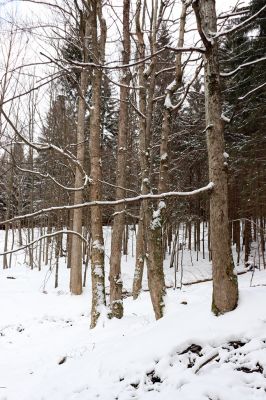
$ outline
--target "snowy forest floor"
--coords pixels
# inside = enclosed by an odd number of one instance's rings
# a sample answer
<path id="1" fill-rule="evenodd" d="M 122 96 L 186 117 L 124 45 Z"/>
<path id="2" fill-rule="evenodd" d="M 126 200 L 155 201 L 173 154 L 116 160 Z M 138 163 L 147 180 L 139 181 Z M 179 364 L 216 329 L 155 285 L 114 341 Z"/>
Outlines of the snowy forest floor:
<path id="1" fill-rule="evenodd" d="M 0 272 L 0 400 L 137 400 L 250 400 L 266 399 L 266 314 L 265 310 L 266 288 L 266 270 L 256 270 L 251 283 L 252 271 L 239 276 L 240 295 L 238 309 L 218 318 L 211 314 L 211 282 L 183 286 L 181 290 L 168 289 L 166 301 L 166 316 L 159 321 L 155 321 L 148 292 L 144 291 L 135 302 L 130 296 L 124 299 L 124 318 L 120 320 L 110 320 L 103 314 L 96 328 L 90 331 L 90 274 L 88 273 L 87 286 L 81 296 L 71 296 L 68 289 L 69 273 L 63 259 L 60 263 L 59 278 L 59 287 L 54 289 L 54 272 L 45 267 L 40 271 L 30 268 L 25 264 L 23 254 L 13 256 L 12 268 Z M 210 278 L 210 263 L 200 257 L 197 263 L 194 252 L 183 251 L 183 283 Z M 127 291 L 131 290 L 134 268 L 134 254 L 123 258 L 123 276 L 124 286 Z M 174 285 L 173 269 L 168 268 L 169 258 L 165 263 L 167 285 Z M 106 262 L 108 266 L 110 231 L 106 230 Z M 178 287 L 180 282 L 180 270 L 177 276 Z M 148 286 L 144 278 L 144 289 Z M 243 271 L 243 266 L 238 271 Z"/>

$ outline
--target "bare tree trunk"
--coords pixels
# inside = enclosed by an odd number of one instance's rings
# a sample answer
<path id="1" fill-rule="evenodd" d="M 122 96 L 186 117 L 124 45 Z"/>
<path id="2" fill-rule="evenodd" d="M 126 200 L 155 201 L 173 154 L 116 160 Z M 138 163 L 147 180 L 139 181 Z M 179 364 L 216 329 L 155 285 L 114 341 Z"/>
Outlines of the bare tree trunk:
<path id="1" fill-rule="evenodd" d="M 245 254 L 244 258 L 245 264 L 247 264 L 249 260 L 250 250 L 250 245 L 252 236 L 251 231 L 251 223 L 250 216 L 249 216 L 245 219 L 244 226 L 244 238 Z"/>
<path id="2" fill-rule="evenodd" d="M 149 256 L 147 261 L 148 269 L 149 287 L 156 318 L 161 318 L 163 315 L 164 304 L 165 286 L 163 266 L 164 253 L 162 232 L 165 216 L 166 202 L 160 201 L 155 212 L 150 211 L 147 227 L 148 242 L 148 254 Z M 158 192 L 163 193 L 168 190 L 168 140 L 170 133 L 170 127 L 171 115 L 170 108 L 167 101 L 165 101 L 165 107 L 163 117 L 160 152 L 160 172 Z M 167 97 L 171 103 L 171 98 L 176 89 L 182 84 L 181 53 L 178 53 L 176 60 L 176 70 L 175 83 L 167 89 Z M 183 5 L 182 10 L 178 43 L 178 47 L 182 47 L 184 40 L 184 34 L 186 11 L 187 6 Z M 152 42 L 154 53 L 156 50 L 156 31 L 154 27 L 153 33 L 154 37 Z M 152 109 L 149 114 L 147 112 L 147 122 L 152 114 Z M 155 7 L 154 12 L 154 17 L 156 20 L 157 11 Z M 152 60 L 155 64 L 156 59 Z"/>
<path id="3" fill-rule="evenodd" d="M 105 293 L 104 249 L 102 221 L 102 212 L 100 206 L 95 206 L 91 208 L 91 238 L 92 242 L 91 257 L 92 294 L 91 324 L 91 328 L 96 326 L 102 307 L 106 304 Z M 91 201 L 100 200 L 102 196 L 101 180 L 102 176 L 101 157 L 101 89 L 102 73 L 100 69 L 94 69 L 92 80 L 92 104 L 90 120 L 90 160 L 92 184 L 91 185 Z M 92 52 L 94 56 L 94 62 L 98 63 L 104 61 L 104 52 L 106 37 L 106 25 L 101 12 L 101 1 L 91 0 L 92 9 L 91 22 Z M 101 32 L 100 39 L 100 45 L 98 42 L 97 31 L 97 15 L 99 19 Z"/>
<path id="4" fill-rule="evenodd" d="M 72 237 L 75 235 L 68 234 L 67 237 L 67 268 L 71 268 L 71 262 L 72 244 Z M 73 214 L 74 210 L 70 210 L 68 214 L 68 230 L 73 230 Z"/>
<path id="5" fill-rule="evenodd" d="M 133 286 L 132 290 L 133 298 L 135 301 L 137 299 L 140 293 L 142 286 L 142 282 L 144 266 L 145 258 L 145 253 L 146 245 L 144 235 L 144 225 L 143 221 L 144 217 L 143 208 L 141 204 L 140 211 L 140 216 L 138 225 L 138 229 L 136 239 L 136 260 L 134 276 L 133 282 Z"/>
<path id="6" fill-rule="evenodd" d="M 120 205 L 115 208 L 115 214 L 113 222 L 110 265 L 110 274 L 109 278 L 110 282 L 110 306 L 113 316 L 117 318 L 122 318 L 123 314 L 122 291 L 121 268 L 121 258 L 122 242 L 124 230 L 125 220 L 124 206 Z M 129 90 L 126 86 L 130 85 L 131 75 L 129 70 L 127 71 L 123 71 L 123 76 L 121 80 L 120 97 L 119 123 L 117 159 L 116 178 L 116 199 L 122 199 L 125 195 L 125 190 L 123 189 L 126 185 L 126 166 L 127 144 L 128 120 L 128 96 Z M 129 0 L 123 0 L 123 49 L 122 54 L 123 64 L 128 64 L 130 60 L 130 39 L 129 24 L 130 2 Z"/>
<path id="7" fill-rule="evenodd" d="M 147 159 L 148 152 L 144 151 L 147 147 L 146 142 L 146 89 L 145 91 L 146 82 L 144 75 L 144 71 L 145 67 L 144 64 L 140 64 L 138 71 L 139 79 L 139 85 L 141 88 L 139 91 L 139 107 L 141 115 L 140 117 L 139 128 L 140 133 L 139 154 L 141 169 L 142 180 L 141 191 L 143 195 L 149 193 L 149 180 L 147 176 L 149 169 Z M 142 202 L 140 209 L 140 216 L 136 242 L 136 261 L 132 293 L 133 291 L 133 298 L 136 299 L 140 292 L 142 285 L 143 270 L 146 257 L 146 241 L 144 237 L 145 227 L 145 220 L 144 222 L 145 215 L 146 203 Z M 136 8 L 136 21 L 137 41 L 138 39 L 137 46 L 138 58 L 142 60 L 145 56 L 145 47 L 142 29 L 140 20 L 141 6 L 141 0 L 138 0 Z"/>
<path id="8" fill-rule="evenodd" d="M 263 222 L 263 218 L 261 215 L 260 220 L 260 227 L 259 231 L 260 233 L 261 249 L 262 259 L 263 263 L 263 267 L 264 269 L 266 268 L 265 259 L 265 253 L 264 255 L 265 249 L 265 242 L 264 235 Z"/>
<path id="9" fill-rule="evenodd" d="M 49 261 L 49 249 L 51 241 L 51 238 L 49 237 L 46 238 L 45 247 L 45 265 L 48 265 Z M 47 230 L 46 233 L 49 234 L 52 232 L 52 227 L 51 218 L 52 217 L 48 216 L 47 226 Z"/>
<path id="10" fill-rule="evenodd" d="M 214 0 L 196 0 L 193 5 L 197 20 L 198 30 L 206 49 L 205 56 L 205 94 L 207 145 L 208 149 L 209 171 L 209 178 L 214 184 L 214 190 L 211 195 L 210 204 L 210 222 L 213 275 L 213 294 L 212 311 L 217 315 L 230 311 L 236 308 L 238 299 L 238 289 L 237 278 L 234 272 L 234 265 L 231 250 L 228 217 L 228 204 L 227 171 L 224 162 L 224 131 L 223 122 L 221 117 L 222 113 L 221 91 L 219 73 L 218 47 L 217 38 L 208 39 L 208 35 L 213 35 L 217 30 L 217 20 Z"/>
<path id="11" fill-rule="evenodd" d="M 84 164 L 84 143 L 85 131 L 86 95 L 88 87 L 88 70 L 84 69 L 81 71 L 78 104 L 77 131 L 77 158 L 82 168 Z M 82 293 L 82 241 L 77 235 L 73 235 L 71 247 L 71 260 L 70 283 L 70 289 L 72 294 L 78 295 Z M 88 47 L 89 25 L 88 18 L 86 18 L 85 27 L 80 21 L 80 33 L 83 45 L 83 61 L 88 62 Z M 82 235 L 82 214 L 83 216 L 82 208 L 73 210 L 73 230 Z M 75 188 L 82 187 L 84 177 L 79 167 L 77 165 L 75 175 Z M 82 203 L 83 199 L 83 195 L 82 190 L 74 192 L 74 204 Z"/>
<path id="12" fill-rule="evenodd" d="M 140 112 L 143 117 L 140 120 L 140 160 L 142 180 L 141 190 L 143 195 L 150 193 L 150 182 L 151 178 L 150 161 L 150 149 L 152 125 L 153 113 L 153 101 L 155 85 L 155 73 L 156 57 L 153 57 L 148 73 L 144 71 L 144 65 L 139 65 L 139 85 L 143 88 L 139 91 L 140 103 Z M 153 206 L 146 201 L 143 201 L 141 211 L 144 213 L 142 217 L 144 229 L 147 234 L 147 258 L 148 282 L 151 299 L 156 319 L 161 318 L 163 314 L 164 305 L 163 304 L 163 297 L 165 293 L 165 289 L 164 276 L 162 267 L 163 263 L 163 258 L 162 243 L 158 244 L 156 233 L 157 223 L 153 221 Z M 138 1 L 136 15 L 136 28 L 138 43 L 138 55 L 141 60 L 145 55 L 145 45 L 143 35 L 143 30 L 140 21 L 141 1 Z M 163 8 L 161 8 L 158 15 L 158 1 L 154 1 L 153 16 L 151 21 L 150 44 L 152 52 L 156 53 L 156 36 L 160 18 L 158 16 Z M 136 263 L 142 262 L 144 258 L 144 254 L 137 254 Z M 139 279 L 142 275 L 137 272 L 138 265 L 136 264 L 135 278 Z M 140 247 L 140 249 L 145 252 L 145 246 Z M 133 288 L 138 287 L 134 281 Z M 149 77 L 149 85 L 146 84 Z M 146 91 L 148 85 L 148 96 Z M 138 235 L 143 231 L 139 230 Z"/>
<path id="13" fill-rule="evenodd" d="M 73 235 L 72 239 L 71 258 L 70 285 L 71 293 L 78 295 L 82 293 L 82 242 L 77 235 Z M 84 138 L 85 118 L 86 106 L 84 96 L 86 95 L 87 85 L 87 71 L 81 71 L 81 89 L 83 97 L 80 96 L 78 102 L 77 136 L 77 159 L 82 167 L 84 163 Z M 82 208 L 78 209 L 74 209 L 73 214 L 73 230 L 82 235 Z M 75 187 L 77 188 L 82 186 L 83 182 L 83 175 L 79 168 L 76 166 L 75 179 Z M 82 190 L 78 191 L 75 191 L 74 198 L 74 204 L 82 203 L 83 199 L 83 195 Z"/>

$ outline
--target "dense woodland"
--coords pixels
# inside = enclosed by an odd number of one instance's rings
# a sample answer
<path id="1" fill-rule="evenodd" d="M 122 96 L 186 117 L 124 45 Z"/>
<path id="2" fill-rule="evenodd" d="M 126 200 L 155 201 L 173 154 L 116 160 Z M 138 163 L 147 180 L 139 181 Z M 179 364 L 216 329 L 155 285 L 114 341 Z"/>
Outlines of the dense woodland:
<path id="1" fill-rule="evenodd" d="M 47 22 L 23 19 L 7 13 L 1 20 L 1 137 L 1 189 L 0 202 L 1 228 L 5 233 L 5 242 L 2 251 L 3 268 L 11 268 L 13 252 L 23 249 L 26 260 L 32 269 L 51 265 L 51 260 L 55 261 L 56 275 L 55 286 L 60 280 L 59 260 L 63 257 L 70 272 L 70 292 L 79 296 L 88 279 L 92 280 L 91 328 L 95 326 L 104 305 L 108 304 L 110 317 L 122 318 L 124 293 L 121 277 L 121 254 L 127 254 L 129 230 L 136 231 L 135 272 L 131 295 L 137 299 L 142 287 L 143 267 L 147 265 L 149 289 L 156 319 L 164 316 L 164 296 L 166 291 L 163 262 L 167 254 L 172 266 L 180 245 L 179 230 L 183 228 L 187 250 L 200 251 L 213 265 L 213 295 L 212 310 L 217 316 L 237 307 L 238 289 L 231 249 L 236 250 L 238 263 L 242 252 L 247 268 L 265 268 L 266 166 L 266 141 L 265 132 L 266 100 L 265 95 L 266 65 L 265 61 L 266 7 L 263 0 L 251 0 L 250 4 L 237 6 L 216 15 L 214 1 L 124 0 L 120 2 L 88 0 L 73 1 L 61 0 L 46 6 Z M 112 232 L 108 297 L 105 285 L 103 226 L 112 226 Z M 27 55 L 35 39 L 42 50 L 28 62 Z M 44 4 L 31 3 L 35 11 Z M 252 252 L 252 244 L 256 243 L 256 250 Z"/>

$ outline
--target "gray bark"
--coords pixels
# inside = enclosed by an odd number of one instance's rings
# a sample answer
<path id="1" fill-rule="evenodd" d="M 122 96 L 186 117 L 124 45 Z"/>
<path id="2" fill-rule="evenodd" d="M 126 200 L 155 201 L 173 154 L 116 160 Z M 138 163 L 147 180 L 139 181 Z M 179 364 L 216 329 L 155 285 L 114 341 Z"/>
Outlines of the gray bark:
<path id="1" fill-rule="evenodd" d="M 208 36 L 217 31 L 217 20 L 214 0 L 197 0 L 193 5 L 197 20 L 198 30 L 206 49 L 204 57 L 205 65 L 205 112 L 206 112 L 208 159 L 209 165 L 209 179 L 215 184 L 210 201 L 210 228 L 212 257 L 213 279 L 213 297 L 212 310 L 217 315 L 230 311 L 236 308 L 238 299 L 238 289 L 237 278 L 234 272 L 234 265 L 231 251 L 228 214 L 227 166 L 224 163 L 224 128 L 222 118 L 222 109 L 221 88 L 219 74 L 219 69 L 218 46 L 217 39 L 208 40 Z"/>
<path id="2" fill-rule="evenodd" d="M 84 164 L 84 149 L 85 127 L 86 99 L 85 99 L 88 87 L 88 70 L 84 69 L 81 73 L 80 79 L 78 103 L 77 132 L 77 158 L 82 168 Z M 82 242 L 77 235 L 73 235 L 71 242 L 71 253 L 70 251 L 71 259 L 70 286 L 71 293 L 78 295 L 82 293 Z M 88 46 L 89 24 L 88 18 L 84 15 L 86 19 L 84 30 L 83 24 L 80 24 L 80 33 L 83 44 L 83 58 L 84 62 L 88 61 Z M 73 214 L 73 230 L 82 235 L 82 218 L 83 214 L 82 209 L 74 209 Z M 80 168 L 76 167 L 75 176 L 75 188 L 82 187 L 84 178 Z M 74 192 L 74 204 L 79 204 L 83 202 L 83 195 L 82 190 Z"/>
<path id="3" fill-rule="evenodd" d="M 115 207 L 115 214 L 113 222 L 111 246 L 110 273 L 110 306 L 113 317 L 122 318 L 123 314 L 122 291 L 121 268 L 121 254 L 125 220 L 124 205 L 120 205 Z M 129 70 L 124 70 L 122 79 L 121 79 L 120 98 L 119 120 L 118 143 L 116 177 L 116 199 L 120 199 L 125 197 L 125 190 L 123 189 L 126 185 L 126 167 L 127 145 L 128 119 L 128 99 L 129 89 L 125 86 L 130 85 L 131 75 Z M 123 49 L 122 54 L 123 64 L 128 64 L 130 60 L 130 39 L 129 24 L 130 0 L 123 0 Z"/>
<path id="4" fill-rule="evenodd" d="M 100 206 L 95 206 L 91 208 L 91 238 L 92 242 L 91 257 L 92 294 L 91 323 L 91 328 L 95 327 L 101 312 L 102 307 L 106 305 L 105 290 L 104 250 L 102 219 L 102 212 Z M 91 176 L 92 180 L 90 196 L 91 196 L 91 201 L 100 200 L 102 196 L 102 190 L 101 183 L 102 177 L 101 154 L 101 93 L 102 71 L 94 68 L 92 80 L 92 106 L 90 118 L 90 140 L 89 144 L 90 150 L 90 156 Z M 102 2 L 93 0 L 91 3 L 92 8 L 91 21 L 92 51 L 95 62 L 104 62 L 104 52 L 106 37 L 106 25 L 101 13 Z M 97 17 L 99 18 L 100 24 L 100 43 L 98 40 Z"/>

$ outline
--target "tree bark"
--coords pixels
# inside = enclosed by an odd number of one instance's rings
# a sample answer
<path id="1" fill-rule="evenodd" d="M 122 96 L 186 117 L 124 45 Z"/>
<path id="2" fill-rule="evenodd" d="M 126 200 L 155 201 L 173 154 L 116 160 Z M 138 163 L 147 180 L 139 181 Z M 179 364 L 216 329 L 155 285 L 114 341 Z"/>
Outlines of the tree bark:
<path id="1" fill-rule="evenodd" d="M 80 75 L 78 105 L 77 128 L 77 158 L 82 168 L 84 165 L 84 161 L 85 149 L 84 145 L 85 131 L 86 97 L 88 88 L 89 74 L 88 69 L 83 69 Z M 70 283 L 70 289 L 72 294 L 78 295 L 82 293 L 82 242 L 77 235 L 73 235 L 71 242 L 71 260 Z M 80 21 L 80 37 L 83 45 L 82 54 L 84 63 L 88 61 L 88 41 L 90 25 L 89 24 L 89 19 L 87 13 L 84 14 Z M 83 209 L 73 209 L 73 230 L 82 235 L 82 225 Z M 84 177 L 79 167 L 77 165 L 75 173 L 75 188 L 82 187 Z M 83 194 L 82 190 L 74 191 L 74 204 L 78 204 L 83 202 Z"/>
<path id="2" fill-rule="evenodd" d="M 227 167 L 224 162 L 224 128 L 222 118 L 222 108 L 221 89 L 219 73 L 218 42 L 215 38 L 209 39 L 207 35 L 211 35 L 217 31 L 217 20 L 214 0 L 197 0 L 193 5 L 197 21 L 198 30 L 206 49 L 205 56 L 205 102 L 206 124 L 209 171 L 209 178 L 214 184 L 214 190 L 211 195 L 210 202 L 210 224 L 213 278 L 213 294 L 212 311 L 217 315 L 230 311 L 236 308 L 238 300 L 238 289 L 237 278 L 234 272 L 234 265 L 231 250 L 228 217 Z"/>
<path id="3" fill-rule="evenodd" d="M 88 83 L 88 72 L 84 69 L 81 73 L 80 88 L 83 96 L 79 96 L 78 103 L 77 133 L 77 159 L 83 168 L 84 163 L 84 143 L 85 121 L 86 106 L 85 99 Z M 72 235 L 71 260 L 70 283 L 70 289 L 72 294 L 78 295 L 82 293 L 82 242 L 77 235 Z M 73 230 L 82 235 L 82 220 L 83 210 L 81 209 L 74 209 L 73 214 Z M 75 179 L 75 188 L 80 188 L 83 184 L 83 175 L 79 168 L 76 166 Z M 83 202 L 83 194 L 82 190 L 74 192 L 74 204 L 79 204 Z"/>
<path id="4" fill-rule="evenodd" d="M 105 292 L 104 250 L 102 219 L 102 211 L 100 206 L 95 206 L 91 208 L 91 238 L 92 242 L 91 257 L 92 294 L 91 323 L 91 328 L 95 327 L 103 307 L 106 303 Z M 92 179 L 90 197 L 90 201 L 100 200 L 102 196 L 102 189 L 101 185 L 102 175 L 101 152 L 101 93 L 102 71 L 99 69 L 94 69 L 92 79 L 92 103 L 90 119 L 90 143 L 89 141 L 90 153 L 91 179 Z M 91 0 L 92 9 L 91 24 L 92 50 L 94 62 L 104 62 L 104 51 L 106 39 L 106 25 L 101 12 L 101 1 Z M 100 24 L 100 44 L 98 41 L 97 17 L 99 18 Z"/>
<path id="5" fill-rule="evenodd" d="M 147 257 L 145 253 L 145 246 L 140 246 L 136 249 L 142 250 L 144 254 L 136 254 L 136 267 L 134 279 L 138 279 L 142 278 L 142 271 L 139 269 L 143 267 L 143 262 L 146 256 L 148 275 L 148 284 L 152 303 L 156 319 L 163 317 L 164 308 L 163 299 L 165 292 L 164 276 L 162 267 L 163 261 L 162 243 L 157 241 L 157 236 L 155 232 L 158 223 L 153 221 L 153 205 L 146 200 L 142 202 L 141 211 L 141 217 L 147 242 Z M 140 111 L 143 117 L 140 120 L 140 133 L 139 135 L 141 175 L 142 179 L 141 190 L 141 194 L 147 194 L 151 192 L 151 171 L 150 148 L 152 127 L 155 83 L 155 67 L 157 60 L 156 55 L 152 60 L 147 73 L 142 63 L 139 67 L 139 85 L 143 88 L 139 91 L 140 105 Z M 138 1 L 136 15 L 136 29 L 138 44 L 138 55 L 139 59 L 144 58 L 145 54 L 145 46 L 142 27 L 140 21 L 141 1 Z M 158 2 L 154 1 L 153 14 L 151 23 L 150 42 L 151 52 L 156 53 L 156 38 L 160 17 L 158 19 Z M 141 286 L 134 281 L 133 286 L 134 297 L 139 293 L 134 289 Z M 144 232 L 139 228 L 138 236 Z M 141 241 L 137 239 L 139 246 Z M 146 83 L 149 78 L 149 84 Z"/>
<path id="6" fill-rule="evenodd" d="M 124 205 L 115 206 L 115 214 L 113 222 L 111 246 L 110 271 L 110 306 L 113 317 L 122 318 L 123 314 L 122 289 L 121 270 L 121 254 L 125 220 Z M 125 190 L 123 189 L 126 185 L 126 167 L 127 145 L 128 119 L 128 98 L 129 90 L 127 87 L 130 83 L 131 75 L 129 70 L 124 70 L 122 79 L 121 79 L 120 98 L 119 122 L 117 158 L 116 179 L 116 199 L 120 199 L 125 197 Z M 130 2 L 129 0 L 123 0 L 123 45 L 122 58 L 123 64 L 128 64 L 130 60 L 130 29 L 129 24 Z"/>
<path id="7" fill-rule="evenodd" d="M 157 210 L 154 212 L 148 209 L 148 215 L 149 217 L 147 226 L 148 246 L 148 258 L 147 262 L 148 268 L 148 279 L 150 292 L 156 319 L 161 318 L 163 315 L 164 306 L 165 284 L 163 266 L 164 255 L 163 240 L 163 227 L 165 216 L 166 202 L 160 201 L 157 206 Z M 161 136 L 160 155 L 160 172 L 158 190 L 159 193 L 165 193 L 168 189 L 168 140 L 170 133 L 171 111 L 166 102 L 163 115 L 163 119 Z M 176 66 L 175 83 L 172 87 L 167 89 L 167 96 L 170 100 L 176 89 L 180 87 L 182 80 L 181 53 L 178 53 L 176 59 Z M 186 10 L 187 6 L 183 5 L 182 9 L 178 43 L 178 47 L 182 47 L 184 40 L 184 33 Z M 153 31 L 154 37 L 152 44 L 154 53 L 156 50 L 156 31 Z M 147 120 L 152 116 L 152 110 L 147 116 Z M 154 10 L 154 16 L 156 19 L 157 10 Z M 152 62 L 156 63 L 156 57 Z"/>

